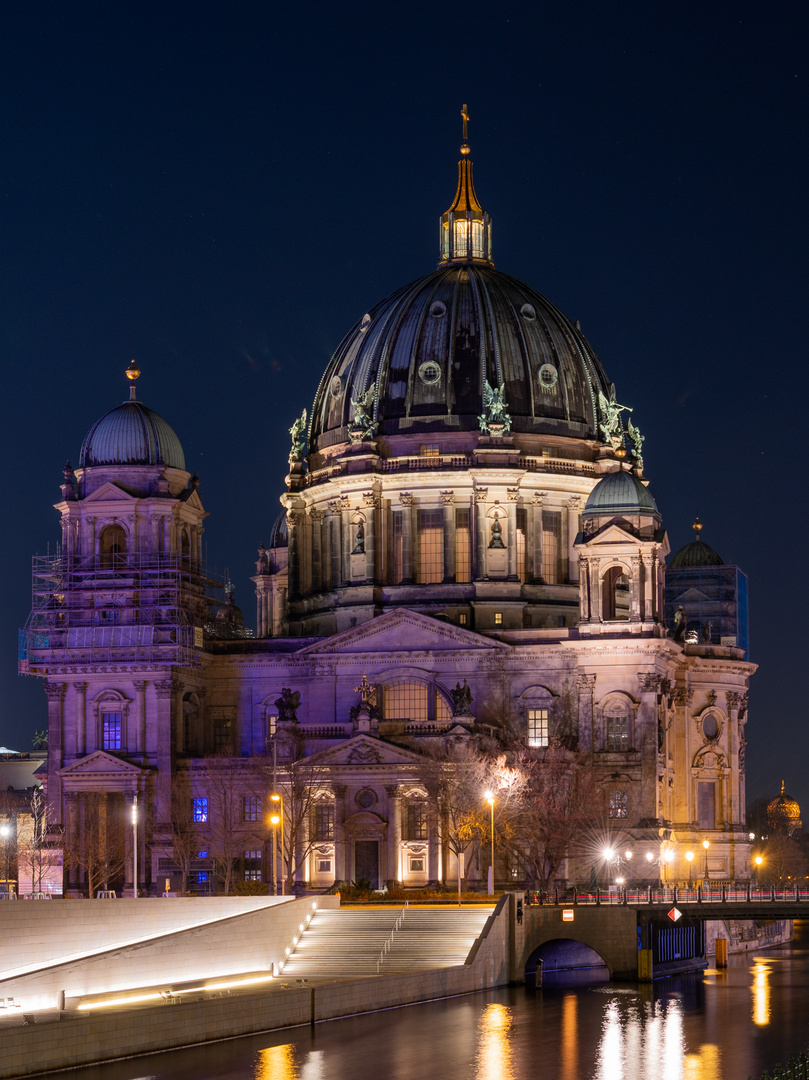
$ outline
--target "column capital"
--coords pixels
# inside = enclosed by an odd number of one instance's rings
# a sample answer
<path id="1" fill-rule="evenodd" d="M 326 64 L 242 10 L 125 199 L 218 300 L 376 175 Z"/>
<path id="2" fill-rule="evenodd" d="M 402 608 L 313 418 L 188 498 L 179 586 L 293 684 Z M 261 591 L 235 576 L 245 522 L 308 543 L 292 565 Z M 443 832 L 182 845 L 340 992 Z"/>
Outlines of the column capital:
<path id="1" fill-rule="evenodd" d="M 413 497 L 412 493 L 408 492 L 401 492 L 399 495 L 399 499 L 400 503 L 403 507 L 407 507 L 412 506 L 413 502 Z"/>
<path id="2" fill-rule="evenodd" d="M 507 498 L 508 502 L 515 503 L 519 500 L 520 492 L 519 487 L 507 488 Z"/>
<path id="3" fill-rule="evenodd" d="M 662 678 L 658 673 L 638 673 L 637 676 L 641 692 L 644 693 L 659 693 Z"/>
<path id="4" fill-rule="evenodd" d="M 149 684 L 148 680 L 134 680 L 133 685 L 134 689 L 138 692 L 142 692 L 146 690 Z"/>
<path id="5" fill-rule="evenodd" d="M 85 694 L 88 688 L 89 683 L 85 681 L 81 681 L 73 683 L 73 687 L 77 694 Z"/>
<path id="6" fill-rule="evenodd" d="M 541 507 L 544 503 L 547 497 L 548 493 L 541 491 L 534 491 L 532 494 L 532 505 Z"/>
<path id="7" fill-rule="evenodd" d="M 60 701 L 64 698 L 68 684 L 62 683 L 46 683 L 44 686 L 44 691 L 49 701 Z"/>
<path id="8" fill-rule="evenodd" d="M 454 504 L 455 500 L 455 491 L 441 491 L 440 493 L 442 501 L 444 506 L 450 506 Z"/>
<path id="9" fill-rule="evenodd" d="M 155 681 L 155 687 L 158 699 L 166 699 L 170 697 L 173 687 L 173 680 L 169 679 Z"/>
<path id="10" fill-rule="evenodd" d="M 474 496 L 475 502 L 480 503 L 485 503 L 487 499 L 488 495 L 488 488 L 476 488 L 474 491 Z"/>

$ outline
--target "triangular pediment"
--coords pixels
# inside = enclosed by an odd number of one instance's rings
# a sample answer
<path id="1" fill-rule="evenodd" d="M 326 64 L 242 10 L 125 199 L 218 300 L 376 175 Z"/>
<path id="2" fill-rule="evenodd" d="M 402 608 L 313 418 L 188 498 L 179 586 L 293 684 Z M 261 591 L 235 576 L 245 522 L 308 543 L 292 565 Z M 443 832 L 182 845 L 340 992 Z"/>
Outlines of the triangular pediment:
<path id="1" fill-rule="evenodd" d="M 691 587 L 674 596 L 674 600 L 681 601 L 693 602 L 702 601 L 708 601 L 710 599 L 706 593 L 695 587 Z"/>
<path id="2" fill-rule="evenodd" d="M 98 750 L 66 766 L 57 772 L 64 782 L 73 779 L 87 780 L 92 778 L 121 779 L 131 778 L 133 782 L 148 771 L 104 751 Z"/>
<path id="3" fill-rule="evenodd" d="M 305 759 L 306 763 L 314 766 L 399 765 L 422 765 L 424 759 L 418 754 L 364 733 L 360 733 L 340 744 L 314 753 Z M 305 734 L 305 726 L 300 729 Z"/>
<path id="4" fill-rule="evenodd" d="M 464 629 L 403 608 L 396 608 L 349 630 L 343 631 L 305 647 L 298 652 L 297 656 L 383 652 L 387 653 L 435 651 L 447 652 L 452 651 L 500 651 L 509 649 L 508 645 Z"/>
<path id="5" fill-rule="evenodd" d="M 590 549 L 605 545 L 613 546 L 617 544 L 627 545 L 637 548 L 643 547 L 649 543 L 649 539 L 640 539 L 632 533 L 614 524 L 609 524 L 590 539 L 586 541 L 584 546 Z"/>
<path id="6" fill-rule="evenodd" d="M 134 496 L 108 481 L 103 484 L 84 499 L 83 503 L 114 502 L 126 502 L 133 503 L 138 501 Z"/>
<path id="7" fill-rule="evenodd" d="M 186 505 L 199 511 L 204 513 L 204 508 L 197 490 L 192 488 L 182 500 Z"/>

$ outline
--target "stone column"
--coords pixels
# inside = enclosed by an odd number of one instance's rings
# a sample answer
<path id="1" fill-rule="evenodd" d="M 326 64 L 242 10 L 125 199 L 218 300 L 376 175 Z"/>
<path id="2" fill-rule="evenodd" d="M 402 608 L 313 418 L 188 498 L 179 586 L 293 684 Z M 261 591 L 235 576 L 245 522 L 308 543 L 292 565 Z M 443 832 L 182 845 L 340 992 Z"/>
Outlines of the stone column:
<path id="1" fill-rule="evenodd" d="M 288 508 L 286 517 L 288 536 L 288 587 L 290 603 L 299 599 L 301 594 L 300 554 L 300 548 L 302 541 L 302 515 L 299 511 Z"/>
<path id="2" fill-rule="evenodd" d="M 517 541 L 516 512 L 519 495 L 519 488 L 507 488 L 507 528 L 508 532 L 507 541 L 507 575 L 509 580 L 517 580 Z"/>
<path id="3" fill-rule="evenodd" d="M 154 681 L 157 704 L 155 721 L 148 734 L 148 749 L 157 769 L 155 792 L 155 819 L 158 829 L 170 821 L 172 770 L 172 742 L 171 731 L 173 719 L 172 701 L 173 681 L 168 679 Z"/>
<path id="4" fill-rule="evenodd" d="M 487 580 L 487 572 L 486 557 L 487 547 L 486 524 L 486 504 L 488 489 L 482 488 L 474 490 L 474 515 L 475 519 L 474 528 L 475 539 L 473 580 Z"/>
<path id="5" fill-rule="evenodd" d="M 587 753 L 597 749 L 597 734 L 595 726 L 595 719 L 594 698 L 596 679 L 596 674 L 579 673 L 576 677 L 578 696 L 579 733 L 579 747 L 582 752 Z"/>
<path id="6" fill-rule="evenodd" d="M 455 495 L 454 491 L 442 491 L 441 496 L 443 504 L 444 563 L 444 582 L 453 583 L 456 579 L 456 532 Z"/>
<path id="7" fill-rule="evenodd" d="M 149 682 L 145 680 L 137 680 L 132 683 L 136 693 L 135 728 L 134 753 L 141 754 L 146 754 L 146 712 L 145 693 Z"/>
<path id="8" fill-rule="evenodd" d="M 172 681 L 173 699 L 173 737 L 172 742 L 174 752 L 182 753 L 185 749 L 184 744 L 184 686 L 180 680 L 175 679 Z"/>
<path id="9" fill-rule="evenodd" d="M 65 830 L 64 843 L 66 848 L 75 850 L 80 842 L 79 801 L 79 795 L 75 792 L 65 793 L 64 801 L 65 805 L 64 820 Z M 66 886 L 68 890 L 77 891 L 81 888 L 80 877 L 81 871 L 75 862 L 70 862 L 66 868 L 67 881 Z"/>
<path id="10" fill-rule="evenodd" d="M 533 523 L 533 547 L 534 569 L 534 581 L 539 581 L 542 577 L 542 509 L 546 496 L 545 492 L 533 492 L 532 499 L 531 515 Z"/>
<path id="11" fill-rule="evenodd" d="M 324 579 L 322 553 L 322 531 L 323 511 L 314 507 L 309 513 L 311 520 L 312 542 L 311 573 L 312 592 L 319 592 L 323 587 Z"/>
<path id="12" fill-rule="evenodd" d="M 341 584 L 345 586 L 351 583 L 350 558 L 353 547 L 351 532 L 351 514 L 348 496 L 340 496 L 341 528 Z"/>
<path id="13" fill-rule="evenodd" d="M 332 536 L 333 524 L 333 512 L 330 505 L 329 511 L 325 512 L 321 527 L 322 537 L 321 565 L 322 569 L 322 586 L 324 590 L 329 590 L 339 583 L 334 580 L 333 565 Z"/>
<path id="14" fill-rule="evenodd" d="M 74 682 L 74 689 L 76 693 L 76 700 L 75 705 L 76 709 L 75 726 L 75 752 L 76 756 L 83 756 L 86 752 L 86 697 L 88 682 Z"/>
<path id="15" fill-rule="evenodd" d="M 630 622 L 642 622 L 644 606 L 643 601 L 643 561 L 641 555 L 633 555 L 630 559 L 632 574 L 632 581 L 630 591 Z"/>
<path id="16" fill-rule="evenodd" d="M 574 550 L 574 546 L 579 524 L 578 520 L 581 503 L 581 497 L 576 495 L 570 497 L 566 503 L 568 512 L 567 516 L 568 520 L 567 542 L 568 546 L 568 554 L 567 558 L 569 568 L 568 573 L 569 581 L 574 584 L 577 580 L 578 559 Z"/>
<path id="17" fill-rule="evenodd" d="M 589 623 L 591 616 L 591 601 L 590 584 L 589 565 L 586 559 L 580 556 L 579 560 L 580 606 L 580 624 Z"/>
<path id="18" fill-rule="evenodd" d="M 386 879 L 401 882 L 402 878 L 401 859 L 401 794 L 399 785 L 394 784 L 385 786 L 388 799 L 388 819 L 387 840 Z"/>
<path id="19" fill-rule="evenodd" d="M 342 881 L 348 880 L 347 868 L 349 864 L 347 847 L 348 841 L 345 825 L 345 798 L 347 789 L 345 785 L 331 784 L 335 800 L 335 837 L 334 846 L 335 868 L 335 881 Z"/>
<path id="20" fill-rule="evenodd" d="M 66 683 L 45 683 L 44 687 L 48 702 L 48 802 L 58 814 L 61 821 L 61 808 L 62 782 L 58 772 L 64 764 L 64 700 L 66 689 Z"/>
<path id="21" fill-rule="evenodd" d="M 364 508 L 366 513 L 365 536 L 366 570 L 366 581 L 373 583 L 378 579 L 376 549 L 377 545 L 376 528 L 376 509 L 378 501 L 377 497 L 373 491 L 362 494 Z"/>
<path id="22" fill-rule="evenodd" d="M 402 584 L 413 584 L 413 531 L 412 527 L 413 497 L 411 493 L 401 492 L 399 498 L 402 510 Z"/>
<path id="23" fill-rule="evenodd" d="M 657 781 L 658 739 L 658 701 L 661 685 L 661 676 L 655 673 L 637 673 L 640 692 L 640 704 L 637 710 L 635 721 L 635 748 L 641 751 L 641 804 L 639 808 L 639 817 L 654 820 L 658 814 Z"/>

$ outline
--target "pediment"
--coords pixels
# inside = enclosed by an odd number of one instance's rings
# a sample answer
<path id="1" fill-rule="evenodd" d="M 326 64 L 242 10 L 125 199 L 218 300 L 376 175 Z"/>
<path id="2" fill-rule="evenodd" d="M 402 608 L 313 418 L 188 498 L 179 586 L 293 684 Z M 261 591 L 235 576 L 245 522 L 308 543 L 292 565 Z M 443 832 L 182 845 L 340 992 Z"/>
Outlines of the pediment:
<path id="1" fill-rule="evenodd" d="M 320 766 L 334 766 L 379 765 L 386 766 L 423 764 L 423 758 L 415 753 L 364 733 L 360 733 L 340 744 L 314 753 L 305 759 L 308 764 Z M 303 725 L 302 733 L 306 732 Z"/>
<path id="2" fill-rule="evenodd" d="M 134 503 L 138 501 L 134 496 L 108 481 L 103 484 L 84 499 L 83 503 L 124 502 Z"/>
<path id="3" fill-rule="evenodd" d="M 303 656 L 383 652 L 388 653 L 436 651 L 491 652 L 509 650 L 508 645 L 461 628 L 406 609 L 397 608 L 360 625 L 304 647 L 296 655 Z"/>
<path id="4" fill-rule="evenodd" d="M 641 548 L 649 544 L 649 540 L 640 538 L 615 524 L 609 524 L 590 539 L 585 542 L 584 546 L 591 549 L 606 545 L 613 546 L 617 544 L 626 545 L 636 548 Z"/>
<path id="5" fill-rule="evenodd" d="M 204 508 L 197 490 L 192 488 L 188 493 L 186 498 L 183 501 L 185 505 L 204 513 Z"/>
<path id="6" fill-rule="evenodd" d="M 675 600 L 692 602 L 699 601 L 708 601 L 709 599 L 708 595 L 703 591 L 695 587 L 690 587 L 674 597 Z"/>
<path id="7" fill-rule="evenodd" d="M 63 767 L 58 773 L 63 782 L 73 779 L 112 778 L 121 779 L 131 778 L 133 782 L 148 771 L 104 751 L 98 750 Z"/>

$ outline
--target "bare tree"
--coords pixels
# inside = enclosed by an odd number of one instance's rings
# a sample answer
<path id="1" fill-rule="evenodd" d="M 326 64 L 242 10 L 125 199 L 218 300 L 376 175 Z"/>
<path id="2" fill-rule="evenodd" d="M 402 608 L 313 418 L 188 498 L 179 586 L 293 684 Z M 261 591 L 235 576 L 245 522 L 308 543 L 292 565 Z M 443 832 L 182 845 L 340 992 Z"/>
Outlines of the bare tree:
<path id="1" fill-rule="evenodd" d="M 763 861 L 757 872 L 757 877 L 760 884 L 774 887 L 778 889 L 792 887 L 797 883 L 805 880 L 809 866 L 806 855 L 799 841 L 785 833 L 771 832 L 762 850 Z"/>
<path id="2" fill-rule="evenodd" d="M 256 789 L 256 761 L 223 756 L 207 759 L 203 771 L 202 782 L 207 800 L 207 820 L 203 825 L 203 833 L 207 842 L 209 854 L 225 893 L 230 893 L 237 862 L 243 853 L 245 843 L 261 842 L 262 836 L 262 821 L 245 821 L 245 800 L 254 797 Z"/>
<path id="3" fill-rule="evenodd" d="M 92 898 L 101 887 L 107 889 L 110 883 L 123 875 L 125 867 L 125 842 L 126 828 L 123 805 L 100 792 L 86 792 L 81 794 L 81 807 L 84 818 L 84 826 L 65 848 L 65 859 L 68 864 L 81 870 L 86 876 L 88 896 Z"/>
<path id="4" fill-rule="evenodd" d="M 194 820 L 194 794 L 189 772 L 185 769 L 178 769 L 172 781 L 169 836 L 160 845 L 166 855 L 170 857 L 181 873 L 181 892 L 188 892 L 189 878 L 193 863 L 197 858 L 200 845 L 199 829 Z"/>
<path id="5" fill-rule="evenodd" d="M 50 840 L 50 808 L 44 797 L 42 787 L 37 785 L 32 791 L 29 806 L 29 812 L 18 816 L 18 862 L 20 879 L 30 880 L 32 893 L 41 893 L 49 872 L 53 870 L 59 858 Z"/>

